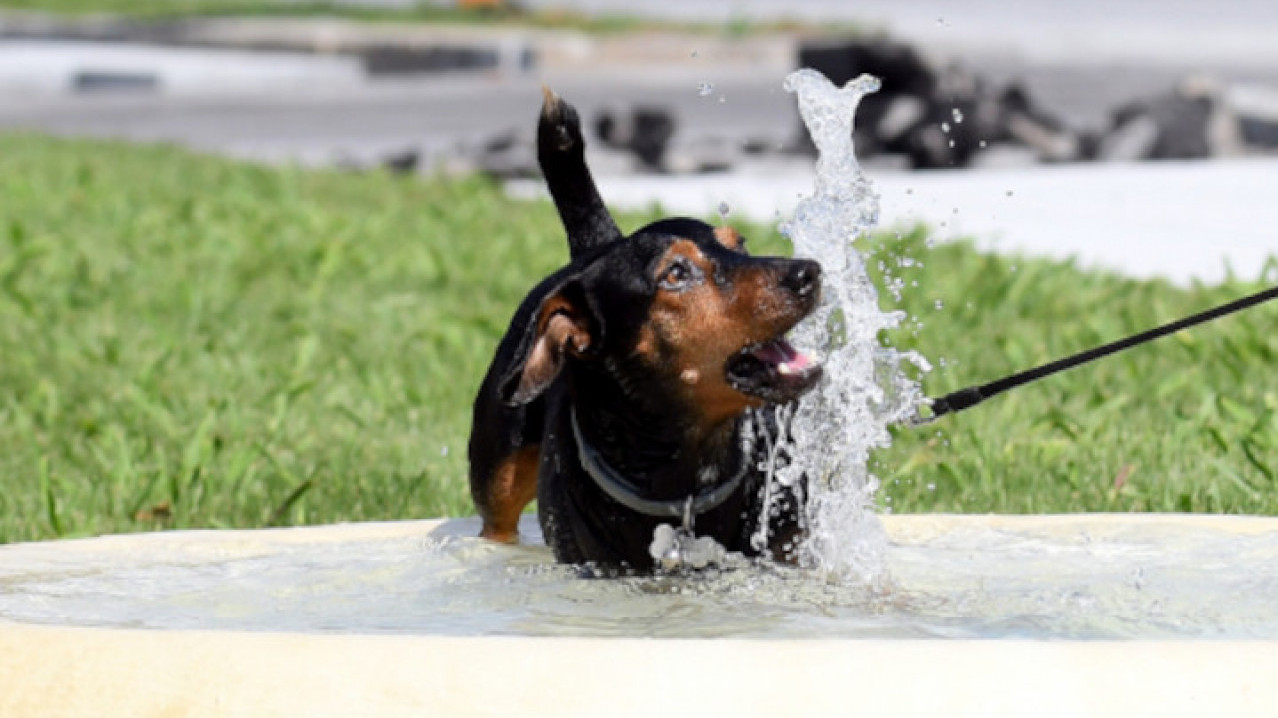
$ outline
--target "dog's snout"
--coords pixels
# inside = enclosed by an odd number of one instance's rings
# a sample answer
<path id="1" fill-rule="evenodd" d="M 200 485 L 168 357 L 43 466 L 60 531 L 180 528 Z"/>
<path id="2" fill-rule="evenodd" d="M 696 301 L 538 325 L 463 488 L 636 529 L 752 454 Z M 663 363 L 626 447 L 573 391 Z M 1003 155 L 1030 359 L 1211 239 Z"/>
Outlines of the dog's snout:
<path id="1" fill-rule="evenodd" d="M 821 268 L 817 262 L 809 260 L 793 260 L 781 279 L 781 285 L 801 297 L 806 297 L 815 293 L 820 290 Z"/>

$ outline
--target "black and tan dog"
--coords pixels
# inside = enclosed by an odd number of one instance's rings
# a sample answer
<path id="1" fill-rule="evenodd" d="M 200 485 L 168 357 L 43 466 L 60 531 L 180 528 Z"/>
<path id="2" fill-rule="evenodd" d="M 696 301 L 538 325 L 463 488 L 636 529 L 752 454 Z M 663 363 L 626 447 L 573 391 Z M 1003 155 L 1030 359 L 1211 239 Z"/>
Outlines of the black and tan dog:
<path id="1" fill-rule="evenodd" d="M 764 517 L 760 447 L 753 434 L 767 429 L 777 405 L 794 401 L 816 383 L 821 369 L 787 343 L 783 335 L 817 305 L 821 267 L 812 261 L 749 256 L 738 233 L 691 219 L 663 219 L 624 237 L 601 200 L 584 159 L 584 143 L 576 110 L 547 90 L 538 130 L 538 159 L 568 236 L 571 262 L 536 286 L 518 308 L 476 398 L 469 449 L 471 491 L 488 539 L 513 543 L 521 510 L 536 497 L 544 536 L 559 561 L 648 570 L 655 564 L 649 550 L 658 524 L 677 524 L 690 506 L 697 536 L 710 536 L 730 551 L 786 559 L 798 534 L 797 494 L 786 496 L 773 516 Z M 767 545 L 754 546 L 750 538 L 768 520 Z"/>

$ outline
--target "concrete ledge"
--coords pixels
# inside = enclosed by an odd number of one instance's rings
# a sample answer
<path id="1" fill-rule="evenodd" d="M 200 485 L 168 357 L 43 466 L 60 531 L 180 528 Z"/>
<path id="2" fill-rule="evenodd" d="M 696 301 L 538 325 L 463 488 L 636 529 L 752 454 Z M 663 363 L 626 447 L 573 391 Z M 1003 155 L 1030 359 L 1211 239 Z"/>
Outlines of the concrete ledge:
<path id="1" fill-rule="evenodd" d="M 1272 716 L 1278 702 L 1278 641 L 798 640 L 693 640 L 325 635 L 230 631 L 170 631 L 39 626 L 0 621 L 0 717 L 21 718 L 40 716 L 477 716 L 831 715 L 936 716 Z M 85 565 L 109 554 L 143 562 L 161 557 L 243 556 L 275 546 L 469 534 L 473 521 L 424 521 L 360 524 L 257 531 L 191 531 L 0 546 L 0 588 L 21 571 Z M 886 516 L 883 523 L 894 543 L 911 544 L 957 529 L 1023 530 L 1099 538 L 1133 531 L 1184 532 L 1208 530 L 1250 535 L 1278 531 L 1278 518 L 1121 514 L 1054 516 Z"/>
<path id="2" fill-rule="evenodd" d="M 786 716 L 863 715 L 904 716 L 1038 716 L 1271 716 L 1278 703 L 1278 651 L 1268 642 L 1080 643 L 1069 642 L 807 641 L 690 641 L 332 636 L 73 629 L 0 624 L 0 714 L 9 718 L 101 716 L 366 716 L 652 716 L 663 715 Z"/>

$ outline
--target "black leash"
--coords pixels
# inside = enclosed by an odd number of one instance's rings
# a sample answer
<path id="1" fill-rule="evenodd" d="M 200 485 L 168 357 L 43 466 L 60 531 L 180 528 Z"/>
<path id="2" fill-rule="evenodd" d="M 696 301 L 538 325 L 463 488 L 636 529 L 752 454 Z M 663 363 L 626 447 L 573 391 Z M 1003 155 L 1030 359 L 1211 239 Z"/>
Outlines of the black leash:
<path id="1" fill-rule="evenodd" d="M 983 385 L 968 387 L 931 401 L 929 416 L 916 418 L 912 424 L 926 424 L 946 414 L 952 414 L 969 408 L 1006 391 L 1051 375 L 1187 328 L 1278 298 L 1278 286 L 1189 317 L 1022 372 Z"/>

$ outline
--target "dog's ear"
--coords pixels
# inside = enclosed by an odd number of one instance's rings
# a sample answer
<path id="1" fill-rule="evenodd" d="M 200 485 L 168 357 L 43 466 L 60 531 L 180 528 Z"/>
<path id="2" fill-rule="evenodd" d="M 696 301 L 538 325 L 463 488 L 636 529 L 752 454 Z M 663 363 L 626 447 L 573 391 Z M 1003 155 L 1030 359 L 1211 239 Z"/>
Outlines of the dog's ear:
<path id="1" fill-rule="evenodd" d="M 515 363 L 499 385 L 499 393 L 504 403 L 513 406 L 523 405 L 540 396 L 560 372 L 569 357 L 579 358 L 589 355 L 594 349 L 601 333 L 599 321 L 591 308 L 579 283 L 573 279 L 551 292 L 543 301 L 527 326 Z"/>

